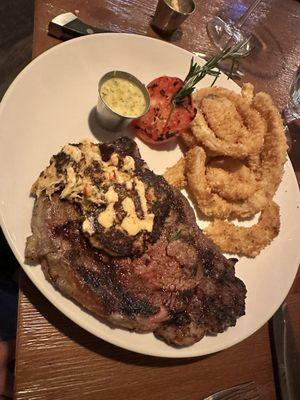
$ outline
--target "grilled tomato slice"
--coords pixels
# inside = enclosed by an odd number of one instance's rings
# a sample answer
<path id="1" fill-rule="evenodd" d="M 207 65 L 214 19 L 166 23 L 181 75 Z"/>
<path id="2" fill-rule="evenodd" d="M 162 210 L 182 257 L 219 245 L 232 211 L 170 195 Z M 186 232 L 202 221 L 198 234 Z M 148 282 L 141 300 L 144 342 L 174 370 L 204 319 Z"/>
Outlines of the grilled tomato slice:
<path id="1" fill-rule="evenodd" d="M 177 77 L 162 76 L 151 81 L 147 87 L 150 94 L 150 106 L 148 112 L 140 118 L 133 121 L 131 125 L 133 132 L 142 140 L 147 143 L 154 145 L 164 143 L 174 139 L 178 134 L 186 129 L 194 118 L 196 114 L 196 110 L 193 106 L 191 96 L 186 96 L 181 103 L 174 106 L 172 103 L 173 96 L 183 87 L 183 81 Z"/>

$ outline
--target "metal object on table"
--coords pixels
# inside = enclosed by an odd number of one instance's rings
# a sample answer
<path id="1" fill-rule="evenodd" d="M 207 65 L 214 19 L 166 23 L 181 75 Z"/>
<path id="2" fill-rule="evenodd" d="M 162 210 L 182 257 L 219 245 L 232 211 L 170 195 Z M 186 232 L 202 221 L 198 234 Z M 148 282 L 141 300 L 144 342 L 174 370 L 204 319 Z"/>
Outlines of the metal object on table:
<path id="1" fill-rule="evenodd" d="M 104 29 L 92 27 L 84 22 L 78 19 L 74 14 L 70 13 L 66 13 L 56 16 L 51 22 L 50 20 L 48 31 L 50 35 L 57 38 L 61 40 L 67 40 L 81 36 L 87 35 L 95 33 L 99 33 L 112 32 Z M 232 78 L 239 80 L 245 75 L 239 70 L 234 73 L 232 73 L 229 68 L 224 66 L 220 66 L 221 71 L 227 75 L 231 72 L 231 74 Z M 193 54 L 198 57 L 207 61 L 208 57 L 206 54 L 199 52 L 194 51 Z"/>
<path id="2" fill-rule="evenodd" d="M 282 400 L 295 400 L 300 399 L 299 369 L 300 359 L 295 346 L 288 315 L 288 311 L 286 303 L 283 303 L 274 315 L 272 319 L 273 336 L 276 354 L 278 373 L 279 382 Z"/>
<path id="3" fill-rule="evenodd" d="M 243 384 L 219 391 L 203 399 L 204 400 L 228 400 L 232 399 L 237 400 L 259 400 L 260 396 L 256 384 L 252 381 Z"/>
<path id="4" fill-rule="evenodd" d="M 48 32 L 50 35 L 62 40 L 66 40 L 77 37 L 90 34 L 99 33 L 104 33 L 110 31 L 99 28 L 93 27 L 85 23 L 78 19 L 76 15 L 70 12 L 64 13 L 57 16 L 49 22 Z"/>
<path id="5" fill-rule="evenodd" d="M 167 34 L 172 34 L 185 20 L 189 16 L 195 11 L 195 4 L 193 0 L 159 0 L 157 6 L 151 25 L 157 30 L 162 33 Z"/>
<path id="6" fill-rule="evenodd" d="M 148 91 L 144 84 L 137 79 L 136 77 L 129 73 L 124 71 L 112 71 L 105 74 L 100 80 L 98 86 L 99 97 L 98 98 L 97 109 L 96 107 L 98 121 L 103 127 L 111 131 L 115 131 L 120 130 L 124 128 L 129 125 L 132 120 L 140 117 L 145 114 L 148 110 L 150 105 L 150 96 Z M 101 87 L 105 82 L 112 78 L 119 78 L 127 80 L 132 83 L 139 88 L 142 92 L 146 102 L 146 106 L 142 113 L 133 117 L 134 116 L 125 116 L 118 113 L 111 108 L 109 106 L 103 99 L 100 92 Z"/>

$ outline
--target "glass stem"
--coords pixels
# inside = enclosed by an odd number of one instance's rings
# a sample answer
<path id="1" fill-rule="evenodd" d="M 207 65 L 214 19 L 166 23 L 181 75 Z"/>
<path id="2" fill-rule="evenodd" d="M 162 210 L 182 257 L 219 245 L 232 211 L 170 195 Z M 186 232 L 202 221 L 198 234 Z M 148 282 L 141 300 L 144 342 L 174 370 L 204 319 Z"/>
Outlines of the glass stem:
<path id="1" fill-rule="evenodd" d="M 255 9 L 259 4 L 263 0 L 256 0 L 252 2 L 247 10 L 240 18 L 236 23 L 235 25 L 238 29 L 242 27 L 248 18 Z"/>
<path id="2" fill-rule="evenodd" d="M 283 111 L 282 113 L 282 117 L 285 125 L 287 125 L 294 121 L 298 119 L 298 118 L 295 114 L 288 105 Z"/>

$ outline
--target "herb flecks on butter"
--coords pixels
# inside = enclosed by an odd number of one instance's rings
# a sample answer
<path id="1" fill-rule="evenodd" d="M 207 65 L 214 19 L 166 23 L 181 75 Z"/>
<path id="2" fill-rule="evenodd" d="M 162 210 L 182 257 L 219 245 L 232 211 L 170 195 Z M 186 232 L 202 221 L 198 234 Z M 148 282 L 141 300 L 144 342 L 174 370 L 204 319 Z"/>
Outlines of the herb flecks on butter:
<path id="1" fill-rule="evenodd" d="M 105 103 L 115 112 L 120 115 L 124 116 L 135 117 L 140 116 L 145 111 L 146 107 L 146 100 L 144 95 L 141 89 L 136 85 L 132 82 L 126 79 L 122 78 L 110 78 L 101 85 L 100 90 L 100 94 Z"/>

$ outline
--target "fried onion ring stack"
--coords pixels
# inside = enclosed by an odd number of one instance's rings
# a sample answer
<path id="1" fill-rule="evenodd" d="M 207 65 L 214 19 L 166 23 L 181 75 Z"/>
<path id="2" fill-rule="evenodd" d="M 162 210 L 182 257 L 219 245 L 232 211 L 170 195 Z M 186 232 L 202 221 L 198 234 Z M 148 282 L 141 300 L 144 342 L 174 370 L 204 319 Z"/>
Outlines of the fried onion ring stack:
<path id="1" fill-rule="evenodd" d="M 252 84 L 243 84 L 241 95 L 220 87 L 202 88 L 193 95 L 194 104 L 197 109 L 197 114 L 188 131 L 181 134 L 181 140 L 187 151 L 182 159 L 166 171 L 165 176 L 170 183 L 179 188 L 188 187 L 202 213 L 214 220 L 204 232 L 225 252 L 254 257 L 278 235 L 280 225 L 279 208 L 272 200 L 281 180 L 286 156 L 287 144 L 280 115 L 270 96 L 262 92 L 254 95 Z M 240 219 L 251 218 L 258 212 L 262 212 L 258 223 L 248 228 L 238 226 L 226 220 L 234 218 Z"/>

